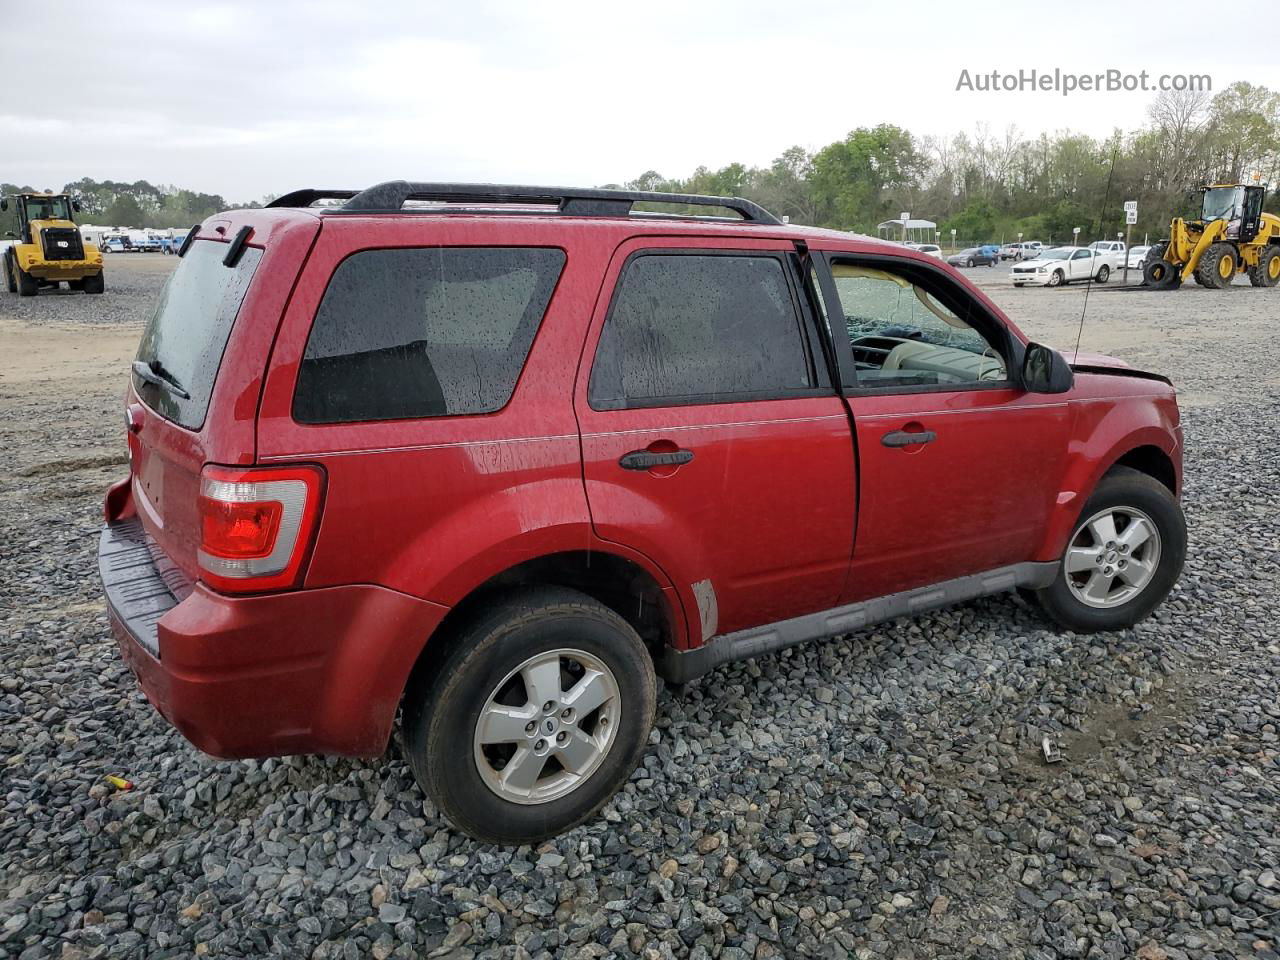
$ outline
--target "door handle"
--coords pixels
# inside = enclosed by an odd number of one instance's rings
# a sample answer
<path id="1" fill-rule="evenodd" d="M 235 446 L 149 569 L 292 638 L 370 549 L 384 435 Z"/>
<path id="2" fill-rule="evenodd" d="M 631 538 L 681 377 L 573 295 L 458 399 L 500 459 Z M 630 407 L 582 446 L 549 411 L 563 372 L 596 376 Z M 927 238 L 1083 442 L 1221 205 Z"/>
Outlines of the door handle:
<path id="1" fill-rule="evenodd" d="M 927 444 L 936 439 L 936 433 L 932 431 L 911 432 L 901 430 L 888 433 L 882 436 L 881 442 L 884 446 L 893 448 Z"/>
<path id="2" fill-rule="evenodd" d="M 648 450 L 636 450 L 624 454 L 619 460 L 619 465 L 625 469 L 634 470 L 648 470 L 661 466 L 680 466 L 688 463 L 695 457 L 691 450 L 678 450 L 670 452 L 656 452 Z"/>

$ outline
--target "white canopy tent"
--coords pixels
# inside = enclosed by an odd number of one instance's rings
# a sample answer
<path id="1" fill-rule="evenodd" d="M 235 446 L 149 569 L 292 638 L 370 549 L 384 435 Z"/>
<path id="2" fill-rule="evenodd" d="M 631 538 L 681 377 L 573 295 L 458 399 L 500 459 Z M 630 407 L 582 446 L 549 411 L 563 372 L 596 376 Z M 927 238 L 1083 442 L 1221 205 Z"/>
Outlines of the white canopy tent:
<path id="1" fill-rule="evenodd" d="M 932 243 L 936 242 L 936 223 L 928 220 L 912 218 L 908 219 L 897 218 L 885 221 L 878 225 L 878 233 L 882 239 Z"/>

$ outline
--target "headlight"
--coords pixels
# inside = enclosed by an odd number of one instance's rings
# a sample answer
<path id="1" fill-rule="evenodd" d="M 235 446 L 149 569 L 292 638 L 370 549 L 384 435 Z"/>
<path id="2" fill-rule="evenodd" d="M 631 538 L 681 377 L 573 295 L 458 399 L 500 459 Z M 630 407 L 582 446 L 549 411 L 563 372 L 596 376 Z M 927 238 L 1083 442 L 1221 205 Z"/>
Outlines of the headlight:
<path id="1" fill-rule="evenodd" d="M 1042 266 L 1043 267 L 1038 267 L 1036 270 L 1037 273 L 1043 273 L 1047 272 L 1047 268 Z"/>

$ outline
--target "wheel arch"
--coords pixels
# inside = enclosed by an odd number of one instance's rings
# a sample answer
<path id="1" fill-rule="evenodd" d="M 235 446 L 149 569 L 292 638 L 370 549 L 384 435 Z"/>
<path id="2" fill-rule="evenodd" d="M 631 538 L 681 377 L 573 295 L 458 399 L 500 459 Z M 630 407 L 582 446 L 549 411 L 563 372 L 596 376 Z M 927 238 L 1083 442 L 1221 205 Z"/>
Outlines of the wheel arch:
<path id="1" fill-rule="evenodd" d="M 1168 489 L 1175 498 L 1181 495 L 1180 449 L 1172 431 L 1161 426 L 1150 425 L 1137 428 L 1118 437 L 1100 437 L 1099 442 L 1100 450 L 1084 450 L 1069 463 L 1040 547 L 1034 559 L 1044 561 L 1055 561 L 1059 559 L 1085 505 L 1103 478 L 1117 466 L 1129 467 L 1151 477 Z"/>
<path id="2" fill-rule="evenodd" d="M 428 638 L 423 638 L 421 649 L 402 685 L 402 695 L 411 690 L 438 665 L 461 640 L 467 627 L 494 597 L 511 590 L 545 587 L 564 587 L 580 591 L 615 612 L 635 630 L 653 656 L 658 657 L 665 647 L 682 643 L 686 630 L 684 613 L 675 590 L 642 563 L 617 551 L 591 549 L 562 551 L 529 558 L 507 568 L 476 584 L 453 606 Z"/>

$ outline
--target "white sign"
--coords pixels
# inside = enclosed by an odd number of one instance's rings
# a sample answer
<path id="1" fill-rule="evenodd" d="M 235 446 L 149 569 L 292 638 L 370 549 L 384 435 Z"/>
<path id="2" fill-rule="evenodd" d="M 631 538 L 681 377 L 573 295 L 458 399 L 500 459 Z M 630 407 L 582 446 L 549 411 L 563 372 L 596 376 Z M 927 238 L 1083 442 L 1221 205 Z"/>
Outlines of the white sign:
<path id="1" fill-rule="evenodd" d="M 1131 200 L 1123 203 L 1123 209 L 1126 213 L 1137 212 L 1137 201 Z"/>
<path id="2" fill-rule="evenodd" d="M 905 221 L 910 220 L 910 212 L 902 212 L 899 218 Z"/>
<path id="3" fill-rule="evenodd" d="M 1126 225 L 1133 225 L 1137 223 L 1137 210 L 1131 210 L 1126 212 Z"/>

